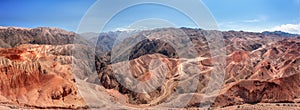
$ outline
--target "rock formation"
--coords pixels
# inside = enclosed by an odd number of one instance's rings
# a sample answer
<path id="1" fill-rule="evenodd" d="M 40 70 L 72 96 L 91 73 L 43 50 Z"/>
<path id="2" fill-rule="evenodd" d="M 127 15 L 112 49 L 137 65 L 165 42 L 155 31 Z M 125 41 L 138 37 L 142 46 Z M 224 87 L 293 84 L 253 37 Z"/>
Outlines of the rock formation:
<path id="1" fill-rule="evenodd" d="M 165 103 L 168 97 L 172 94 L 177 94 L 177 99 L 183 98 L 193 93 L 193 97 L 185 107 L 198 107 L 201 103 L 206 90 L 207 84 L 210 79 L 210 72 L 215 69 L 212 63 L 209 51 L 209 47 L 204 34 L 205 30 L 199 30 L 182 28 L 180 31 L 184 31 L 193 43 L 198 57 L 191 59 L 199 59 L 191 62 L 184 57 L 178 57 L 178 53 L 173 47 L 159 39 L 154 39 L 149 37 L 128 49 L 125 44 L 131 44 L 135 37 L 126 39 L 114 48 L 121 51 L 119 54 L 125 58 L 116 62 L 111 61 L 112 51 L 102 57 L 98 58 L 96 63 L 99 75 L 99 83 L 108 89 L 115 89 L 125 96 L 128 103 L 135 105 L 146 106 L 153 106 L 161 103 Z M 225 43 L 225 48 L 227 52 L 225 74 L 224 82 L 219 94 L 214 101 L 211 102 L 213 107 L 223 107 L 244 104 L 269 103 L 294 103 L 298 101 L 300 96 L 300 85 L 299 81 L 300 70 L 299 65 L 300 45 L 300 39 L 295 35 L 285 35 L 268 33 L 261 33 L 241 32 L 230 31 L 226 32 L 222 32 Z M 127 82 L 122 80 L 128 80 L 133 81 L 134 79 L 126 78 L 131 75 L 138 81 L 152 80 L 156 81 L 161 80 L 158 78 L 165 78 L 160 81 L 163 85 L 150 92 L 142 93 L 137 93 L 138 87 L 133 90 L 126 88 Z M 169 65 L 165 70 L 157 73 L 164 74 L 169 77 L 157 77 L 156 73 L 151 72 L 149 61 L 156 59 L 161 59 L 165 65 Z M 167 35 L 174 29 L 160 29 L 156 30 L 141 32 L 138 36 L 149 35 L 147 36 L 158 35 Z M 192 82 L 185 79 L 191 77 L 199 77 L 199 83 L 193 92 L 189 86 Z M 130 51 L 129 55 L 124 57 L 124 51 Z M 124 65 L 128 65 L 129 73 L 127 73 Z M 156 83 L 151 83 L 149 87 L 155 87 Z M 179 71 L 182 65 L 186 71 Z M 193 69 L 190 67 L 197 67 L 197 69 Z M 170 35 L 176 36 L 175 33 Z M 185 86 L 180 86 L 179 83 Z M 171 83 L 172 86 L 167 85 Z M 166 95 L 165 91 L 168 91 Z"/>
<path id="2" fill-rule="evenodd" d="M 224 47 L 217 48 L 227 51 L 224 64 L 225 76 L 212 76 L 213 72 L 218 70 L 215 65 L 221 63 L 214 60 L 219 58 L 214 56 L 210 51 L 212 47 L 209 43 L 206 30 L 183 28 L 164 28 L 131 33 L 115 32 L 98 34 L 94 33 L 81 34 L 85 39 L 78 34 L 54 28 L 37 28 L 33 29 L 10 27 L 0 27 L 0 106 L 5 105 L 11 108 L 58 109 L 101 108 L 112 109 L 157 107 L 153 109 L 172 108 L 193 108 L 207 106 L 214 108 L 264 103 L 299 103 L 300 97 L 300 36 L 281 32 L 265 32 L 261 33 L 229 31 L 224 32 L 216 31 L 222 35 L 224 42 Z M 219 90 L 215 85 L 219 83 L 223 84 Z M 210 91 L 209 85 L 217 90 Z M 117 107 L 118 101 L 123 105 Z M 86 39 L 93 42 L 89 43 Z"/>
<path id="3" fill-rule="evenodd" d="M 54 46 L 43 46 L 26 44 L 14 48 L 10 48 L 0 49 L 0 87 L 1 96 L 5 97 L 6 101 L 1 99 L 1 103 L 10 103 L 18 105 L 22 107 L 35 108 L 73 108 L 84 107 L 85 103 L 84 101 L 78 92 L 78 90 L 75 84 L 75 79 L 72 73 L 71 68 L 72 58 L 68 56 L 61 56 L 65 54 L 64 50 L 59 50 L 59 48 Z M 51 48 L 55 48 L 56 53 L 52 51 L 51 52 Z M 67 45 L 63 47 L 68 47 Z"/>

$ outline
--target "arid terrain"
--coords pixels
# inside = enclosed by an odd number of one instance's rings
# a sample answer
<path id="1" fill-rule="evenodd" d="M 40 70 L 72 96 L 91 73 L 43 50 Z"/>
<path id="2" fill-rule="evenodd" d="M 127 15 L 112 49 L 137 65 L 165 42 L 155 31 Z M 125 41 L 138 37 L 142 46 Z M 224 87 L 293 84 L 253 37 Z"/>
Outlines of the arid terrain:
<path id="1" fill-rule="evenodd" d="M 199 29 L 181 28 L 165 28 L 129 33 L 131 32 L 89 33 L 78 34 L 55 28 L 34 28 L 0 27 L 0 109 L 18 109 L 22 108 L 43 109 L 130 109 L 138 108 L 161 109 L 178 109 L 184 108 L 188 109 L 207 108 L 227 110 L 236 109 L 248 110 L 255 109 L 267 110 L 272 109 L 285 110 L 300 110 L 300 36 L 281 32 L 266 32 L 260 33 L 237 31 L 211 31 Z M 222 41 L 222 45 L 214 44 L 207 38 L 212 34 L 219 35 L 221 39 L 214 41 Z M 214 54 L 214 50 L 219 52 L 224 54 Z"/>

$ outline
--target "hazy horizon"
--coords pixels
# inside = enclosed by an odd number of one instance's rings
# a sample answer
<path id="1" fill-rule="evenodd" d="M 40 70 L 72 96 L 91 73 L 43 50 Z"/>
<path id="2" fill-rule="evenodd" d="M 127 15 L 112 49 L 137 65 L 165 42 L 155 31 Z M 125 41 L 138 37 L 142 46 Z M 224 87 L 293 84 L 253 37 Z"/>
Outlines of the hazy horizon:
<path id="1" fill-rule="evenodd" d="M 71 32 L 74 32 L 78 34 L 92 33 L 97 34 L 105 33 L 114 32 L 131 32 L 138 31 L 136 32 L 145 31 L 157 29 L 170 28 L 179 28 L 177 29 L 181 28 L 196 29 L 201 29 L 203 28 L 191 27 L 159 27 L 150 29 L 140 30 L 112 30 L 108 31 L 96 32 L 91 32 L 93 31 L 88 32 L 78 33 L 74 31 L 65 29 L 64 28 L 56 27 L 47 27 L 43 26 L 35 27 L 26 27 L 10 26 L 1 26 L 0 24 L 0 29 L 3 28 L 9 28 L 24 29 L 28 29 L 43 28 L 53 28 L 60 29 Z M 218 31 L 226 32 L 230 31 L 241 32 L 239 31 L 246 32 L 262 33 L 265 32 L 282 32 L 290 34 L 300 35 L 300 34 L 296 33 L 292 33 L 284 31 L 279 30 L 269 31 L 268 30 L 259 32 L 252 31 L 236 30 L 219 30 L 221 29 L 217 30 Z M 205 30 L 204 28 L 203 30 Z"/>
<path id="2" fill-rule="evenodd" d="M 289 0 L 283 1 L 275 0 L 267 0 L 263 1 L 259 0 L 246 0 L 242 1 L 232 0 L 223 1 L 213 0 L 199 0 L 205 5 L 214 17 L 221 31 L 227 31 L 231 30 L 240 31 L 258 32 L 269 31 L 281 31 L 296 34 L 300 34 L 300 0 Z M 79 24 L 81 20 L 89 9 L 97 0 L 67 0 L 63 1 L 59 0 L 45 0 L 41 1 L 31 0 L 26 1 L 14 0 L 10 0 L 8 1 L 0 1 L 0 22 L 0 26 L 10 26 L 30 28 L 41 27 L 54 27 L 76 32 Z M 133 23 L 141 19 L 150 17 L 154 18 L 163 19 L 173 23 L 177 27 L 202 28 L 193 24 L 193 22 L 177 10 L 171 9 L 167 7 L 154 5 L 141 5 L 137 6 L 131 7 L 117 14 L 111 20 L 103 31 L 104 32 L 122 30 L 126 29 Z M 114 7 L 112 5 L 107 7 Z"/>

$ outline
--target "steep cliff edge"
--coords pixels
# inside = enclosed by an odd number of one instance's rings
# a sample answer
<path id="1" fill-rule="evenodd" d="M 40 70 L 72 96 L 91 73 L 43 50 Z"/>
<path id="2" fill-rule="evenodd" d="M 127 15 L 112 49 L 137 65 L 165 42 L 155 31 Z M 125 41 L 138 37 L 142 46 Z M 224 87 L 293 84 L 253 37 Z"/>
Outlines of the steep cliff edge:
<path id="1" fill-rule="evenodd" d="M 70 108 L 85 107 L 85 102 L 81 97 L 75 84 L 75 79 L 72 74 L 71 67 L 72 57 L 66 56 L 60 56 L 66 53 L 64 53 L 58 49 L 56 49 L 57 54 L 53 53 L 49 53 L 50 46 L 28 45 L 23 45 L 19 47 L 0 49 L 0 91 L 2 97 L 6 98 L 6 101 L 1 99 L 1 103 L 12 103 L 13 105 L 17 105 L 21 107 L 38 108 Z"/>

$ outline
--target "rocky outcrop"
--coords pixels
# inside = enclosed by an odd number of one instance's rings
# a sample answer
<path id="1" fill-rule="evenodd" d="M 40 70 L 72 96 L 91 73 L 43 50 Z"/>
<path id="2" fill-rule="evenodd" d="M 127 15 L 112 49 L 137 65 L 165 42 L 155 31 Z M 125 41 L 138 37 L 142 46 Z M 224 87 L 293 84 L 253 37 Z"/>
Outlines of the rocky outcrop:
<path id="1" fill-rule="evenodd" d="M 68 54 L 62 49 L 59 49 L 59 47 L 43 46 L 35 45 L 24 45 L 14 48 L 10 48 L 0 49 L 0 90 L 1 96 L 5 97 L 8 102 L 2 102 L 5 100 L 1 100 L 1 103 L 12 103 L 16 105 L 21 107 L 34 108 L 73 108 L 84 107 L 85 103 L 79 94 L 77 88 L 75 84 L 75 79 L 72 74 L 71 67 L 71 58 L 60 56 Z M 54 53 L 51 48 L 56 49 Z M 62 59 L 57 61 L 53 59 Z"/>
<path id="2" fill-rule="evenodd" d="M 39 28 L 31 29 L 9 27 L 0 29 L 0 104 L 12 105 L 17 108 L 56 109 L 66 109 L 87 108 L 88 103 L 95 103 L 95 98 L 101 99 L 101 107 L 111 108 L 110 101 L 116 100 L 125 105 L 136 107 L 149 107 L 162 104 L 162 107 L 169 108 L 181 108 L 185 107 L 192 108 L 212 104 L 213 107 L 224 107 L 234 105 L 264 103 L 292 103 L 299 102 L 300 98 L 300 75 L 300 36 L 279 32 L 258 33 L 235 31 L 221 32 L 226 46 L 219 48 L 227 51 L 226 52 L 225 78 L 218 76 L 211 76 L 212 72 L 218 70 L 214 65 L 214 58 L 211 58 L 210 47 L 206 38 L 207 31 L 199 29 L 179 28 L 181 29 L 171 28 L 156 29 L 134 33 L 125 33 L 126 35 L 120 37 L 121 32 L 109 33 L 103 33 L 99 36 L 87 38 L 95 42 L 89 43 L 80 37 L 75 33 L 53 28 Z M 209 91 L 208 85 L 210 81 L 218 83 L 224 79 L 221 91 Z M 88 96 L 85 102 L 80 95 Z M 90 44 L 96 44 L 96 52 L 93 51 L 94 47 Z M 216 97 L 216 100 L 205 100 L 214 97 Z M 103 94 L 108 94 L 114 98 L 104 96 Z M 183 45 L 187 43 L 191 43 L 191 45 Z M 179 36 L 175 40 L 174 36 Z M 213 82 L 211 87 L 215 87 Z M 92 34 L 86 34 L 88 37 Z M 75 86 L 76 82 L 79 87 Z"/>
<path id="3" fill-rule="evenodd" d="M 281 36 L 281 34 L 273 34 L 245 32 L 236 32 L 234 31 L 222 32 L 226 47 L 223 47 L 227 52 L 224 83 L 215 101 L 203 101 L 203 96 L 206 95 L 205 91 L 208 83 L 211 78 L 210 73 L 215 69 L 212 63 L 212 59 L 209 52 L 209 46 L 205 37 L 205 30 L 200 30 L 183 28 L 179 30 L 184 32 L 192 42 L 198 57 L 177 57 L 181 53 L 176 52 L 174 45 L 170 45 L 170 42 L 166 42 L 162 39 L 153 36 L 159 35 L 168 37 L 177 35 L 169 33 L 175 29 L 160 29 L 149 31 L 145 31 L 130 38 L 126 39 L 117 46 L 110 52 L 102 57 L 96 59 L 96 64 L 99 77 L 98 83 L 109 89 L 117 90 L 121 95 L 128 96 L 126 99 L 128 103 L 139 106 L 152 106 L 166 101 L 166 97 L 171 97 L 178 100 L 185 99 L 190 96 L 192 97 L 185 107 L 197 107 L 201 104 L 206 103 L 212 103 L 212 107 L 220 107 L 243 104 L 268 103 L 293 103 L 299 101 L 299 77 L 300 71 L 299 67 L 300 43 L 300 39 L 296 37 L 298 35 Z M 157 59 L 164 59 L 167 65 L 173 64 L 169 61 L 175 61 L 177 65 L 168 66 L 165 72 L 160 73 L 171 76 L 160 82 L 164 85 L 151 92 L 140 93 L 131 90 L 125 85 L 130 85 L 117 78 L 123 78 L 131 75 L 135 76 L 136 81 L 146 81 L 152 78 L 157 80 L 155 73 L 147 72 L 151 70 L 146 67 L 152 65 L 146 62 Z M 197 87 L 190 87 L 193 82 L 185 80 L 194 76 L 199 76 Z M 112 57 L 115 51 L 120 58 L 126 58 L 114 62 Z M 129 65 L 131 73 L 127 73 L 126 70 L 121 68 L 125 65 Z M 141 41 L 133 46 L 134 40 Z M 172 83 L 170 87 L 168 90 L 165 85 Z M 130 51 L 130 55 L 126 56 L 126 51 Z M 165 97 L 163 91 L 169 91 Z M 141 40 L 144 36 L 148 36 L 145 40 Z M 177 97 L 172 97 L 171 94 L 176 94 Z M 134 79 L 126 78 L 132 82 Z M 177 107 L 183 107 L 178 104 Z M 126 48 L 131 46 L 133 48 Z M 173 81 L 169 82 L 171 78 Z M 179 79 L 177 75 L 181 77 Z"/>
<path id="4" fill-rule="evenodd" d="M 171 94 L 176 83 L 172 83 L 178 76 L 177 68 L 178 62 L 176 59 L 170 59 L 162 55 L 158 54 L 154 54 L 152 55 L 145 55 L 141 57 L 134 60 L 130 60 L 129 62 L 121 62 L 110 65 L 102 69 L 102 71 L 99 70 L 99 83 L 106 88 L 111 89 L 115 89 L 121 91 L 119 93 L 128 94 L 129 100 L 128 98 L 129 103 L 141 104 L 145 104 L 149 103 L 155 99 L 158 99 L 158 97 L 165 97 Z M 147 91 L 151 93 L 141 93 Z M 160 83 L 162 82 L 170 82 L 168 83 Z M 158 100 L 163 100 L 162 98 Z M 129 66 L 122 66 L 127 65 Z"/>
<path id="5" fill-rule="evenodd" d="M 299 57 L 300 53 L 299 49 L 300 45 L 300 39 L 296 38 L 288 38 L 276 42 L 272 42 L 269 46 L 265 46 L 262 48 L 257 49 L 251 52 L 247 52 L 243 55 L 240 51 L 237 56 L 237 52 L 235 52 L 230 56 L 234 57 L 239 56 L 236 58 L 230 58 L 233 60 L 228 60 L 228 64 L 226 69 L 228 74 L 227 81 L 227 85 L 225 84 L 225 88 L 221 94 L 217 97 L 216 101 L 215 106 L 228 106 L 232 105 L 248 103 L 252 104 L 261 103 L 295 103 L 299 100 L 300 90 L 300 82 Z M 243 62 L 237 62 L 234 60 L 245 61 Z"/>
<path id="6" fill-rule="evenodd" d="M 74 42 L 74 39 L 79 39 L 80 37 L 79 35 L 73 32 L 69 32 L 61 29 L 55 28 L 42 27 L 36 28 L 30 29 L 32 28 L 22 28 L 10 27 L 6 27 L 4 28 L 0 28 L 0 42 L 1 44 L 1 40 L 8 45 L 12 47 L 13 47 L 24 44 L 41 44 L 56 45 L 73 44 Z M 80 39 L 84 41 L 81 42 L 85 42 L 83 39 Z M 74 43 L 79 43 L 80 42 L 76 42 Z"/>

